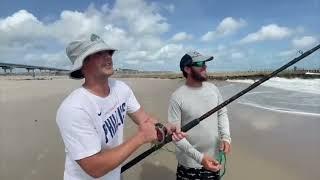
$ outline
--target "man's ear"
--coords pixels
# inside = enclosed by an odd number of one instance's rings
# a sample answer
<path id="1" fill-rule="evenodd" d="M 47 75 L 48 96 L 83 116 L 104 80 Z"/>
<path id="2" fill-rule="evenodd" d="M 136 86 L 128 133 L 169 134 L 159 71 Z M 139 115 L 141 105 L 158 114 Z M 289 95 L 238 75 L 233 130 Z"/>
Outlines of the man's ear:
<path id="1" fill-rule="evenodd" d="M 187 66 L 186 67 L 185 65 L 184 70 L 187 74 L 190 74 L 191 68 Z"/>

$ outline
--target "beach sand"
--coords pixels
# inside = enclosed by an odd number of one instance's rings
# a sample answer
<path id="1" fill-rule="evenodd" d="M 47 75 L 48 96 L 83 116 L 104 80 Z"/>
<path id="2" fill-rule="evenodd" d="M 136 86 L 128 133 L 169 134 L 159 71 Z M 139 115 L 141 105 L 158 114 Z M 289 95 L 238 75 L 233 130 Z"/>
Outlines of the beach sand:
<path id="1" fill-rule="evenodd" d="M 59 78 L 51 80 L 12 80 L 0 79 L 0 86 L 0 176 L 0 180 L 44 180 L 50 180 L 63 179 L 64 161 L 64 146 L 55 121 L 56 110 L 64 98 L 73 90 L 81 85 L 81 81 Z M 241 179 L 264 180 L 270 179 L 289 180 L 307 179 L 316 180 L 320 179 L 320 175 L 318 171 L 320 157 L 318 153 L 320 146 L 320 133 L 317 129 L 320 124 L 318 117 L 301 116 L 274 112 L 246 106 L 235 102 L 228 106 L 233 143 L 232 153 L 228 156 L 227 173 L 223 180 Z M 167 107 L 170 94 L 184 82 L 180 80 L 137 79 L 121 79 L 131 86 L 138 100 L 146 110 L 164 122 L 167 116 Z M 176 160 L 174 154 L 168 151 L 174 151 L 174 147 L 171 143 L 165 146 L 166 150 L 156 152 L 124 173 L 122 179 L 139 179 L 146 180 L 175 179 Z M 127 117 L 125 128 L 125 138 L 133 135 L 136 131 L 136 126 Z M 132 158 L 149 148 L 151 145 L 145 145 L 130 157 Z M 220 87 L 230 84 L 222 81 L 214 83 Z"/>

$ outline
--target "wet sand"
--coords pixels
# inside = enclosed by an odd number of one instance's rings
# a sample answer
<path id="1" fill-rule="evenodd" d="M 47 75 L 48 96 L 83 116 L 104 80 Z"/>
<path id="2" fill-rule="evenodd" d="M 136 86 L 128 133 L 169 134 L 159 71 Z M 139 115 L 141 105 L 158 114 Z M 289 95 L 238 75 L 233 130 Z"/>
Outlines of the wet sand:
<path id="1" fill-rule="evenodd" d="M 71 91 L 79 86 L 82 82 L 66 79 L 15 81 L 15 80 L 1 80 L 0 81 L 0 113 L 1 117 L 0 124 L 0 179 L 51 180 L 62 179 L 64 166 L 64 147 L 57 128 L 55 120 L 56 111 L 60 103 Z M 246 106 L 235 102 L 228 106 L 233 142 L 232 152 L 228 159 L 227 173 L 224 179 L 273 179 L 290 180 L 301 179 L 316 180 L 320 179 L 320 174 L 318 170 L 320 158 L 318 154 L 320 147 L 320 133 L 317 129 L 320 124 L 319 119 L 315 117 L 294 115 L 269 111 Z M 139 79 L 121 79 L 131 86 L 143 107 L 149 112 L 163 121 L 167 115 L 167 107 L 170 94 L 184 81 L 180 80 Z M 141 162 L 124 173 L 124 179 L 139 179 L 146 180 L 175 179 L 176 162 L 174 154 L 165 150 L 161 150 L 148 157 Z M 131 136 L 136 130 L 136 126 L 127 118 L 125 129 L 125 137 Z M 151 146 L 146 145 L 131 157 L 133 157 Z M 230 84 L 222 81 L 215 83 L 220 87 Z M 174 146 L 170 144 L 165 147 L 171 151 L 175 150 Z"/>

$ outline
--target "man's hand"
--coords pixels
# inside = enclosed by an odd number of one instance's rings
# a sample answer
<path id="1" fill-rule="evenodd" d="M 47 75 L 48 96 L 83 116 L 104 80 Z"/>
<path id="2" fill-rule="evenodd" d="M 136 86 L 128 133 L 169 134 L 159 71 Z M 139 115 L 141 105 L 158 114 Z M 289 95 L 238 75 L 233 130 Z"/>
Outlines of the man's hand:
<path id="1" fill-rule="evenodd" d="M 176 142 L 179 141 L 187 136 L 188 135 L 184 132 L 182 132 L 179 126 L 171 124 L 172 123 L 169 123 L 165 125 L 167 129 L 169 134 L 172 134 L 172 140 Z"/>
<path id="2" fill-rule="evenodd" d="M 144 143 L 153 142 L 157 140 L 157 133 L 155 128 L 155 124 L 152 122 L 147 121 L 145 122 L 141 122 L 139 126 L 139 131 L 138 133 L 141 137 Z"/>
<path id="3" fill-rule="evenodd" d="M 231 149 L 231 144 L 230 146 L 229 142 L 225 141 L 222 140 L 220 143 L 220 150 L 227 154 L 230 153 Z"/>
<path id="4" fill-rule="evenodd" d="M 202 164 L 204 168 L 210 171 L 216 172 L 220 170 L 221 168 L 221 166 L 218 161 L 215 160 L 209 156 L 205 154 L 204 154 L 201 164 Z"/>

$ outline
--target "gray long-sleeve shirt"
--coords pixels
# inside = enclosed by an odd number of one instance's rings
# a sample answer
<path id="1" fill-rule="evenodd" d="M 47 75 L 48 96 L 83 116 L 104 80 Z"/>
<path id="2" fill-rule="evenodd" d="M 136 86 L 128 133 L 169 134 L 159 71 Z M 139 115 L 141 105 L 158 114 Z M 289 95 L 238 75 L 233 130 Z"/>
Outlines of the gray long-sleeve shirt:
<path id="1" fill-rule="evenodd" d="M 217 112 L 205 119 L 200 124 L 188 131 L 188 137 L 176 143 L 177 147 L 176 152 L 177 159 L 179 163 L 187 167 L 200 168 L 203 155 L 204 153 L 214 158 L 218 151 L 220 140 L 231 142 L 228 117 L 226 108 L 222 108 Z M 211 83 L 207 82 L 203 82 L 202 86 L 197 88 L 184 85 L 179 88 L 172 94 L 169 105 L 168 114 L 168 121 L 176 125 L 183 126 L 189 122 L 197 118 L 223 102 L 222 97 L 217 87 Z"/>

